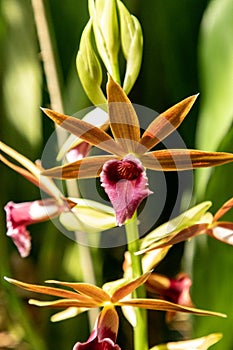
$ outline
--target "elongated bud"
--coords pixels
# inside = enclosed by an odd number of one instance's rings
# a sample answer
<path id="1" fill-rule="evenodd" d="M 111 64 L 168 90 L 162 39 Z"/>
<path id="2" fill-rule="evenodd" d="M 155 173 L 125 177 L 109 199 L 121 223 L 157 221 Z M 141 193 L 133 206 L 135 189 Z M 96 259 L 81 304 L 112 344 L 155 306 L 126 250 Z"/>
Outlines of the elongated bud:
<path id="1" fill-rule="evenodd" d="M 95 105 L 102 104 L 106 104 L 106 99 L 101 89 L 102 77 L 102 71 L 100 63 L 93 49 L 91 36 L 92 32 L 92 21 L 91 18 L 84 29 L 81 39 L 80 45 L 76 60 L 76 65 L 80 80 L 87 95 L 91 102 Z"/>
<path id="2" fill-rule="evenodd" d="M 107 70 L 114 79 L 119 82 L 120 78 L 119 75 L 118 58 L 118 54 L 120 45 L 119 34 L 119 29 L 117 15 L 116 5 L 115 0 L 96 0 L 94 3 L 94 0 L 89 0 L 89 12 L 93 22 L 93 26 L 96 44 L 99 54 Z"/>
<path id="3" fill-rule="evenodd" d="M 140 70 L 142 58 L 143 44 L 143 39 L 142 30 L 139 22 L 136 17 L 132 16 L 124 5 L 120 0 L 117 0 L 117 3 L 119 15 L 121 32 L 121 41 L 122 49 L 124 56 L 126 60 L 126 69 L 124 81 L 123 86 L 124 91 L 128 94 L 133 86 L 138 76 Z"/>

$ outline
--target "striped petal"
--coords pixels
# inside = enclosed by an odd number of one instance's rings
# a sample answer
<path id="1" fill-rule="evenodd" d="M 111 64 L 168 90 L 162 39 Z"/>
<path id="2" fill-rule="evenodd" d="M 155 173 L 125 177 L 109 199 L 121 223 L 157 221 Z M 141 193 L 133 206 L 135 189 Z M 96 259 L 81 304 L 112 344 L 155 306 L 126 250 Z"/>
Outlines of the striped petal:
<path id="1" fill-rule="evenodd" d="M 217 212 L 214 216 L 213 221 L 217 221 L 227 212 L 231 209 L 233 208 L 233 198 L 230 199 L 222 205 L 222 206 Z"/>
<path id="2" fill-rule="evenodd" d="M 122 156 L 124 153 L 121 148 L 106 132 L 99 128 L 91 124 L 79 119 L 62 114 L 46 108 L 42 108 L 43 112 L 51 119 L 56 123 L 68 131 L 73 134 L 92 145 L 96 146 L 101 149 L 110 153 L 115 154 Z"/>
<path id="3" fill-rule="evenodd" d="M 124 298 L 128 295 L 130 294 L 141 285 L 146 282 L 146 281 L 149 277 L 151 273 L 152 272 L 148 272 L 135 279 L 125 283 L 126 284 L 122 285 L 119 287 L 117 289 L 113 294 L 111 300 L 113 303 L 117 303 L 120 300 Z"/>
<path id="4" fill-rule="evenodd" d="M 58 297 L 70 299 L 76 299 L 81 301 L 90 300 L 90 298 L 72 291 L 45 286 L 32 284 L 27 283 L 23 282 L 13 279 L 5 277 L 4 279 L 8 282 L 26 290 L 47 295 L 57 296 Z"/>
<path id="5" fill-rule="evenodd" d="M 109 114 L 110 126 L 115 140 L 124 150 L 126 154 L 132 152 L 134 152 L 138 145 L 140 138 L 140 127 L 137 115 L 130 101 L 125 93 L 121 87 L 109 76 L 107 87 L 107 91 Z"/>
<path id="6" fill-rule="evenodd" d="M 94 178 L 99 176 L 102 169 L 103 164 L 108 161 L 112 159 L 117 159 L 117 157 L 112 156 L 96 156 L 84 158 L 75 162 L 67 164 L 63 166 L 60 166 L 48 169 L 41 172 L 42 175 L 48 176 L 61 179 L 70 179 L 79 178 L 77 179 L 86 178 Z"/>
<path id="7" fill-rule="evenodd" d="M 191 226 L 184 229 L 179 232 L 175 231 L 174 234 L 172 234 L 162 239 L 157 242 L 153 243 L 147 248 L 143 249 L 140 253 L 147 253 L 151 251 L 167 247 L 171 247 L 175 244 L 188 240 L 191 238 L 200 234 L 207 233 L 209 224 L 207 223 L 203 223 L 201 224 L 196 224 Z"/>
<path id="8" fill-rule="evenodd" d="M 216 166 L 232 162 L 233 160 L 233 153 L 217 152 L 208 152 L 197 150 L 175 149 L 167 149 L 163 150 L 146 153 L 146 154 L 140 157 L 140 159 L 144 167 L 154 170 L 173 171 L 190 170 L 194 168 L 209 167 Z"/>
<path id="9" fill-rule="evenodd" d="M 215 226 L 211 229 L 207 231 L 207 234 L 218 240 L 230 245 L 233 245 L 233 223 L 231 222 L 218 222 L 216 226 Z"/>
<path id="10" fill-rule="evenodd" d="M 56 284 L 62 286 L 68 287 L 74 289 L 75 291 L 91 298 L 96 302 L 101 303 L 105 302 L 110 300 L 110 296 L 102 289 L 94 285 L 86 283 L 76 283 L 64 282 L 53 280 L 49 280 L 45 282 L 47 283 L 51 283 Z"/>
<path id="11" fill-rule="evenodd" d="M 156 299 L 149 299 L 151 298 L 144 299 L 139 298 L 135 299 L 131 299 L 123 301 L 120 301 L 116 304 L 119 306 L 130 306 L 159 311 L 175 311 L 189 313 L 205 316 L 213 316 L 226 317 L 226 315 L 221 313 L 204 310 L 188 307 L 183 306 L 170 302 L 164 300 Z"/>
<path id="12" fill-rule="evenodd" d="M 182 122 L 188 113 L 195 101 L 198 95 L 194 95 L 187 98 L 173 106 L 161 114 L 156 118 L 154 120 L 148 127 L 142 136 L 140 143 L 149 150 L 160 142 L 164 139 L 176 129 Z"/>

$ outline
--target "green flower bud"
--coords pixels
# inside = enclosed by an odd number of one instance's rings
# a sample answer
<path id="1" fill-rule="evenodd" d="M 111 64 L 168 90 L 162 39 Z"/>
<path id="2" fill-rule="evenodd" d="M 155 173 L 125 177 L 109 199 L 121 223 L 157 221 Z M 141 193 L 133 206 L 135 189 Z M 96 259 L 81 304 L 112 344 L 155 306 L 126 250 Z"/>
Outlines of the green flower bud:
<path id="1" fill-rule="evenodd" d="M 106 68 L 109 73 L 116 81 L 120 82 L 119 70 L 118 63 L 118 55 L 120 43 L 119 36 L 119 27 L 118 23 L 117 14 L 116 4 L 115 0 L 96 0 L 94 3 L 94 0 L 89 0 L 89 12 L 93 22 L 93 26 L 96 44 L 99 54 Z"/>
<path id="2" fill-rule="evenodd" d="M 143 44 L 143 39 L 142 30 L 139 22 L 136 17 L 132 16 L 124 5 L 120 0 L 117 0 L 117 3 L 119 14 L 121 33 L 121 41 L 122 49 L 124 56 L 126 60 L 126 71 L 123 86 L 124 91 L 128 94 L 133 86 L 138 76 L 140 70 L 142 58 Z"/>
<path id="3" fill-rule="evenodd" d="M 84 232 L 95 233 L 99 232 L 115 227 L 116 221 L 114 210 L 110 207 L 100 203 L 90 200 L 78 198 L 71 198 L 71 200 L 78 204 L 69 212 L 64 212 L 60 215 L 59 219 L 63 226 L 67 229 L 73 231 L 79 230 Z"/>
<path id="4" fill-rule="evenodd" d="M 95 105 L 104 104 L 106 103 L 106 99 L 101 89 L 102 77 L 102 71 L 100 63 L 92 45 L 92 40 L 91 36 L 92 32 L 92 20 L 90 19 L 83 31 L 82 36 L 80 41 L 80 45 L 76 60 L 76 65 L 80 80 L 87 95 L 91 102 Z"/>

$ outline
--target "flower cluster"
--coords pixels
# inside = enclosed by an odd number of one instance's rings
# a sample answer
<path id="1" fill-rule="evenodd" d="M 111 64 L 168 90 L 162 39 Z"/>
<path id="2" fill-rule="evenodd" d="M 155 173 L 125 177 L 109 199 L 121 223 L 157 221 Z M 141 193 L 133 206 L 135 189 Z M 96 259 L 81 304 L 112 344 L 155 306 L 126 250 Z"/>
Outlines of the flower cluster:
<path id="1" fill-rule="evenodd" d="M 29 304 L 41 307 L 62 308 L 62 313 L 53 316 L 53 320 L 59 320 L 77 315 L 91 309 L 101 309 L 89 338 L 84 343 L 78 342 L 73 346 L 73 350 L 120 350 L 117 340 L 119 324 L 119 307 L 133 329 L 135 350 L 148 350 L 146 309 L 166 312 L 166 319 L 168 323 L 177 312 L 205 316 L 227 317 L 222 313 L 195 308 L 190 295 L 191 279 L 185 272 L 169 277 L 157 272 L 156 268 L 173 245 L 199 235 L 204 234 L 233 246 L 233 222 L 219 220 L 233 207 L 233 198 L 229 199 L 214 215 L 208 211 L 212 203 L 207 201 L 194 206 L 178 216 L 156 228 L 139 239 L 137 215 L 138 208 L 147 197 L 153 195 L 147 175 L 147 170 L 164 172 L 192 170 L 196 168 L 211 167 L 233 162 L 233 154 L 225 152 L 211 152 L 192 149 L 155 149 L 155 147 L 179 127 L 191 109 L 198 95 L 190 96 L 166 110 L 154 119 L 143 132 L 133 105 L 127 96 L 137 78 L 140 68 L 142 56 L 142 32 L 138 20 L 131 15 L 120 0 L 89 0 L 89 8 L 90 18 L 83 32 L 77 57 L 77 69 L 85 92 L 96 107 L 91 115 L 84 115 L 81 120 L 47 108 L 41 108 L 45 115 L 71 134 L 59 151 L 57 159 L 66 158 L 67 163 L 45 170 L 40 161 L 33 162 L 2 142 L 0 144 L 2 162 L 41 190 L 44 198 L 22 203 L 9 202 L 5 205 L 7 234 L 13 241 L 22 257 L 28 257 L 31 247 L 31 237 L 28 229 L 29 225 L 55 218 L 68 230 L 86 233 L 97 233 L 118 226 L 124 226 L 127 238 L 127 248 L 123 265 L 123 278 L 108 282 L 99 287 L 92 283 L 50 280 L 46 281 L 47 285 L 32 284 L 5 277 L 6 281 L 16 286 L 31 292 L 56 297 L 51 301 L 30 299 Z M 89 199 L 62 194 L 52 177 L 60 180 L 98 178 L 111 204 L 107 206 Z M 185 341 L 156 345 L 150 350 L 175 349 L 207 349 L 222 337 L 217 332 L 201 338 Z M 121 80 L 118 54 L 121 49 L 125 63 L 125 74 L 122 85 Z M 108 74 L 106 92 L 103 92 L 102 67 L 106 68 Z M 105 153 L 97 156 L 92 154 L 92 147 L 96 147 Z M 100 121 L 96 119 L 97 113 L 101 115 Z"/>

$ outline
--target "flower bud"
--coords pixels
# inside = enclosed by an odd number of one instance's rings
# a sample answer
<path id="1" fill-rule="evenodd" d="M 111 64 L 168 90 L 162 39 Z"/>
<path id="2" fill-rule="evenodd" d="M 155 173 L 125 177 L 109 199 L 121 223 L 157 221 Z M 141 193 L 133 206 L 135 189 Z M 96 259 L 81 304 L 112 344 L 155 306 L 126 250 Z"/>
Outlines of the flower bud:
<path id="1" fill-rule="evenodd" d="M 76 60 L 76 65 L 80 80 L 87 95 L 91 102 L 95 105 L 102 104 L 106 104 L 106 99 L 101 89 L 102 77 L 102 71 L 100 63 L 94 51 L 92 44 L 91 36 L 92 30 L 92 20 L 89 21 L 84 29 L 80 42 L 80 45 Z"/>
<path id="2" fill-rule="evenodd" d="M 67 212 L 62 212 L 59 219 L 62 224 L 67 230 L 74 231 L 79 230 L 84 232 L 88 232 L 95 233 L 99 232 L 115 227 L 115 222 L 116 220 L 113 209 L 110 207 L 94 201 L 85 199 L 77 198 L 71 198 L 72 202 L 78 203 L 73 207 L 71 211 Z"/>
<path id="3" fill-rule="evenodd" d="M 123 86 L 124 91 L 128 94 L 133 86 L 138 76 L 140 70 L 142 58 L 142 54 L 143 40 L 142 30 L 139 22 L 136 17 L 132 16 L 124 5 L 120 0 L 117 0 L 117 4 L 119 12 L 120 25 L 121 31 L 121 41 L 122 49 L 124 56 L 126 60 L 126 71 Z"/>
<path id="4" fill-rule="evenodd" d="M 94 0 L 89 0 L 89 11 L 93 22 L 93 26 L 96 44 L 99 54 L 107 70 L 113 78 L 117 81 L 119 81 L 118 54 L 120 45 L 119 34 L 119 27 L 118 23 L 116 5 L 115 0 L 96 0 L 94 3 Z"/>

